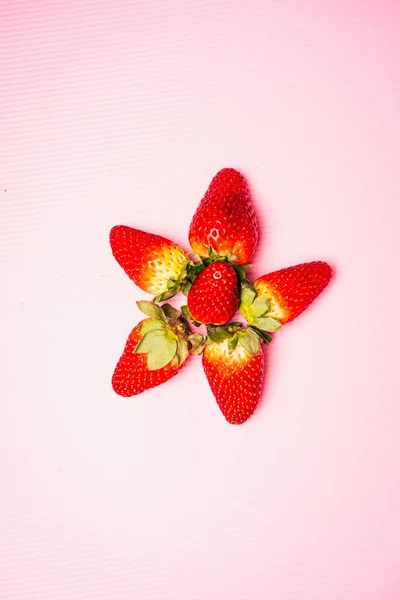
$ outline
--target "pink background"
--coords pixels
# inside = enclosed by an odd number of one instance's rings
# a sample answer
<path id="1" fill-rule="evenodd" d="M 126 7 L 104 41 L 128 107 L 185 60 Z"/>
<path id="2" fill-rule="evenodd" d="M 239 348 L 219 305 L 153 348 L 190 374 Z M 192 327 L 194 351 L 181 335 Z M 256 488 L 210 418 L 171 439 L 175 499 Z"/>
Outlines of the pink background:
<path id="1" fill-rule="evenodd" d="M 152 1 L 113 0 L 0 1 L 2 67 L 0 103 L 1 234 L 0 238 L 2 358 L 0 420 L 0 600 L 199 600 L 219 598 L 233 600 L 395 600 L 400 597 L 399 354 L 398 284 L 400 157 L 400 2 L 386 0 Z M 269 352 L 268 380 L 262 404 L 253 418 L 241 427 L 228 426 L 220 414 L 196 359 L 175 380 L 136 399 L 119 399 L 110 388 L 110 376 L 130 330 L 140 317 L 134 301 L 147 297 L 128 280 L 113 258 L 107 242 L 110 226 L 122 223 L 165 235 L 187 247 L 188 222 L 213 175 L 223 166 L 237 167 L 250 179 L 261 223 L 262 241 L 254 261 L 256 275 L 305 260 L 324 259 L 337 266 L 336 280 L 310 311 L 279 334 Z"/>

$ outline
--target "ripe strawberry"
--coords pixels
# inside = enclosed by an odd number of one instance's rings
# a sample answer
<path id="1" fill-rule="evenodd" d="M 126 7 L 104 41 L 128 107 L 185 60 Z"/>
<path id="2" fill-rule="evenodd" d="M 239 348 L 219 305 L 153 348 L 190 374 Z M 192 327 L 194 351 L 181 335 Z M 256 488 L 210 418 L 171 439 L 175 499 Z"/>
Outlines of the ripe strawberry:
<path id="1" fill-rule="evenodd" d="M 212 342 L 206 346 L 203 353 L 202 362 L 207 379 L 221 411 L 228 422 L 232 424 L 242 424 L 252 415 L 258 403 L 261 394 L 264 370 L 264 356 L 261 349 L 259 339 L 256 333 L 250 329 L 243 329 L 234 336 L 219 342 Z M 250 345 L 248 338 L 244 346 L 241 342 L 250 332 Z"/>
<path id="2" fill-rule="evenodd" d="M 268 311 L 261 317 L 271 317 L 278 320 L 283 324 L 292 320 L 305 310 L 324 289 L 328 284 L 332 276 L 332 268 L 326 263 L 319 260 L 282 269 L 258 278 L 254 283 L 254 287 L 258 295 L 255 305 L 261 299 L 267 302 Z"/>
<path id="3" fill-rule="evenodd" d="M 237 309 L 239 304 L 238 281 L 237 276 L 233 267 L 225 262 L 218 261 L 212 263 L 197 275 L 188 293 L 188 310 L 193 319 L 199 323 L 221 325 L 226 323 L 231 320 Z"/>
<path id="4" fill-rule="evenodd" d="M 122 355 L 115 369 L 112 379 L 112 385 L 115 392 L 122 396 L 131 396 L 139 394 L 148 389 L 159 385 L 176 375 L 186 362 L 189 355 L 188 341 L 190 332 L 185 324 L 180 318 L 180 313 L 168 305 L 165 305 L 161 308 L 152 302 L 138 302 L 139 308 L 151 317 L 140 322 L 132 331 L 128 338 Z M 193 337 L 203 337 L 196 333 Z"/>
<path id="5" fill-rule="evenodd" d="M 208 257 L 212 251 L 219 256 L 228 256 L 230 260 L 238 265 L 246 264 L 250 259 L 255 249 L 258 239 L 258 227 L 254 208 L 251 202 L 249 190 L 245 179 L 239 172 L 231 168 L 224 168 L 216 174 L 199 205 L 192 220 L 189 231 L 189 240 L 193 251 L 201 257 Z"/>
<path id="6" fill-rule="evenodd" d="M 185 253 L 178 245 L 163 237 L 121 225 L 112 228 L 110 234 L 110 243 L 114 257 L 127 274 L 141 289 L 152 294 L 159 295 L 164 294 L 163 301 L 178 291 L 180 283 L 184 276 L 188 259 Z"/>

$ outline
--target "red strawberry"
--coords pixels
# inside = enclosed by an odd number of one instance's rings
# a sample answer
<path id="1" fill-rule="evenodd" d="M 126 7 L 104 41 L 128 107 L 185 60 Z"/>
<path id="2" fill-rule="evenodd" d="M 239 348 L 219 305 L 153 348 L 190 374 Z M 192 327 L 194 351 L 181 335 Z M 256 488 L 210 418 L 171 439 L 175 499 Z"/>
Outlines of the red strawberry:
<path id="1" fill-rule="evenodd" d="M 257 335 L 251 329 L 244 329 L 236 335 L 248 336 L 246 332 L 250 332 L 250 342 L 245 343 L 246 348 L 241 344 L 242 337 L 238 341 L 235 337 L 219 342 L 213 342 L 206 346 L 203 353 L 202 364 L 210 386 L 221 411 L 230 424 L 242 424 L 252 415 L 258 403 L 261 394 L 264 369 L 264 358 Z"/>
<path id="2" fill-rule="evenodd" d="M 266 300 L 269 306 L 268 311 L 261 316 L 277 319 L 283 324 L 292 320 L 305 310 L 324 289 L 328 284 L 332 276 L 332 268 L 326 263 L 319 260 L 282 269 L 258 278 L 253 284 L 259 298 Z"/>
<path id="3" fill-rule="evenodd" d="M 190 332 L 185 324 L 180 318 L 180 313 L 168 305 L 158 306 L 151 302 L 138 302 L 139 308 L 151 317 L 140 322 L 132 331 L 127 341 L 122 355 L 115 369 L 112 379 L 112 385 L 116 393 L 122 396 L 131 396 L 139 394 L 148 389 L 159 385 L 176 375 L 179 370 L 183 367 L 189 355 L 188 341 Z"/>
<path id="4" fill-rule="evenodd" d="M 255 249 L 258 239 L 258 227 L 254 208 L 251 202 L 249 189 L 243 176 L 236 170 L 229 168 L 224 168 L 213 179 L 198 207 L 192 220 L 189 231 L 189 240 L 193 251 L 201 257 L 209 257 L 210 249 L 220 256 L 228 256 L 231 261 L 239 265 L 248 263 Z"/>
<path id="5" fill-rule="evenodd" d="M 178 245 L 163 237 L 145 232 L 125 226 L 116 226 L 111 229 L 110 236 L 110 243 L 113 254 L 117 261 L 127 274 L 141 289 L 152 294 L 159 295 L 171 290 L 170 296 L 178 290 L 180 282 L 184 276 L 188 259 L 185 253 Z"/>
<path id="6" fill-rule="evenodd" d="M 198 274 L 191 287 L 188 294 L 188 309 L 194 320 L 204 324 L 210 324 L 221 325 L 229 322 L 237 310 L 239 302 L 238 281 L 234 268 L 230 265 L 224 262 L 217 261 L 211 264 Z"/>

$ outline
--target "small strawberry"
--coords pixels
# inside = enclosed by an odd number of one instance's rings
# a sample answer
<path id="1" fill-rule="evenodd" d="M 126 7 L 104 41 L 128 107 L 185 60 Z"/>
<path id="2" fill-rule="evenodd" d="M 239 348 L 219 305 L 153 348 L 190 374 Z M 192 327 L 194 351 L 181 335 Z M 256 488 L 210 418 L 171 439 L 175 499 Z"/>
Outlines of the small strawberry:
<path id="1" fill-rule="evenodd" d="M 144 320 L 133 329 L 127 341 L 122 355 L 115 369 L 112 379 L 112 385 L 116 393 L 122 396 L 131 396 L 139 394 L 148 389 L 159 385 L 176 375 L 186 362 L 189 355 L 189 350 L 196 351 L 202 344 L 201 334 L 191 334 L 186 324 L 181 318 L 180 313 L 169 305 L 165 305 L 161 308 L 152 302 L 143 302 L 138 302 L 138 307 L 150 317 Z"/>
<path id="2" fill-rule="evenodd" d="M 231 168 L 224 168 L 216 174 L 199 205 L 192 220 L 189 231 L 189 241 L 194 252 L 201 257 L 208 257 L 213 252 L 220 256 L 226 256 L 237 265 L 242 265 L 248 263 L 255 249 L 258 239 L 258 226 L 248 187 L 245 179 L 239 172 Z"/>
<path id="3" fill-rule="evenodd" d="M 180 288 L 181 282 L 185 276 L 188 259 L 184 251 L 178 245 L 163 237 L 121 225 L 112 228 L 110 234 L 110 244 L 114 257 L 127 274 L 139 287 L 145 291 L 158 296 L 158 300 L 165 300 L 175 294 Z"/>
<path id="4" fill-rule="evenodd" d="M 240 328 L 235 331 L 234 324 L 226 329 L 220 328 L 209 329 L 209 340 L 204 350 L 202 360 L 203 367 L 210 386 L 220 409 L 227 421 L 232 424 L 242 424 L 252 415 L 259 401 L 262 389 L 264 369 L 264 357 L 261 347 L 260 337 L 249 327 L 241 329 L 240 324 L 235 325 Z"/>
<path id="5" fill-rule="evenodd" d="M 291 321 L 304 311 L 325 288 L 332 277 L 332 268 L 326 263 L 319 260 L 282 269 L 258 278 L 253 285 L 244 285 L 242 290 L 240 310 L 249 323 L 265 331 L 273 331 L 279 328 L 281 324 Z"/>
<path id="6" fill-rule="evenodd" d="M 188 309 L 190 314 L 194 320 L 200 323 L 207 324 L 222 325 L 230 321 L 238 308 L 239 302 L 238 281 L 236 273 L 233 267 L 225 262 L 217 261 L 208 266 L 198 274 L 188 292 Z"/>

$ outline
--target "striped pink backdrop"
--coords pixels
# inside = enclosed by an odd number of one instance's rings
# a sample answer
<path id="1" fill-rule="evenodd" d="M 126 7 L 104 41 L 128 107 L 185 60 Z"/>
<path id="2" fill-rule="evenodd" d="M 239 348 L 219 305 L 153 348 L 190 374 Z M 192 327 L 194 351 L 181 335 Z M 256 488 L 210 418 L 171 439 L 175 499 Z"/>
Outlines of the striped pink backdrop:
<path id="1" fill-rule="evenodd" d="M 169 0 L 1 0 L 0 5 L 1 82 L 0 103 L 0 269 L 1 275 L 0 484 L 0 600 L 397 600 L 400 596 L 400 477 L 398 352 L 400 135 L 400 3 L 388 0 L 345 1 L 295 0 Z M 197 359 L 170 383 L 134 399 L 121 399 L 111 391 L 110 376 L 130 330 L 140 317 L 134 301 L 147 296 L 134 287 L 113 259 L 108 244 L 109 227 L 122 223 L 164 235 L 187 247 L 188 222 L 213 175 L 225 165 L 240 169 L 251 182 L 263 237 L 254 261 L 256 274 L 304 261 L 324 259 L 336 266 L 336 278 L 313 308 L 279 334 L 268 352 L 268 378 L 261 407 L 243 427 L 229 426 L 220 415 Z"/>

